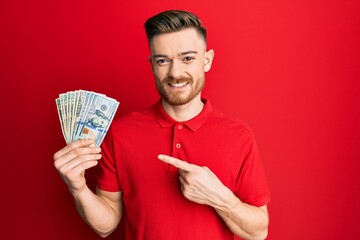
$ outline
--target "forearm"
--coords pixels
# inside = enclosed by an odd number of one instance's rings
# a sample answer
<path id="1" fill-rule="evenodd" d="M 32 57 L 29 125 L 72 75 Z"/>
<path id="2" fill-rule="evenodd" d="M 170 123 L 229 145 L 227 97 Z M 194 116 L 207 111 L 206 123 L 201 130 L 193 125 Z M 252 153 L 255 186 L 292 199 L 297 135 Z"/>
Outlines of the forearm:
<path id="1" fill-rule="evenodd" d="M 265 239 L 267 235 L 268 223 L 269 221 L 266 207 L 258 207 L 252 206 L 242 202 L 229 190 L 228 194 L 224 194 L 222 201 L 218 205 L 214 207 L 216 211 L 221 217 L 232 232 L 236 235 L 244 239 Z"/>
<path id="2" fill-rule="evenodd" d="M 182 160 L 161 154 L 157 157 L 162 161 L 179 168 L 179 179 L 181 186 L 182 193 L 184 197 L 193 202 L 207 205 L 214 208 L 232 232 L 239 237 L 246 239 L 265 239 L 267 235 L 268 221 L 267 209 L 266 206 L 260 207 L 251 206 L 242 202 L 233 194 L 231 190 L 226 187 L 208 167 L 202 167 L 182 161 Z"/>
<path id="3" fill-rule="evenodd" d="M 120 220 L 122 211 L 121 206 L 117 208 L 110 203 L 107 199 L 102 197 L 95 194 L 87 187 L 81 191 L 77 192 L 72 192 L 76 205 L 78 211 L 81 216 L 93 230 L 103 237 L 108 236 L 111 232 L 115 230 Z"/>

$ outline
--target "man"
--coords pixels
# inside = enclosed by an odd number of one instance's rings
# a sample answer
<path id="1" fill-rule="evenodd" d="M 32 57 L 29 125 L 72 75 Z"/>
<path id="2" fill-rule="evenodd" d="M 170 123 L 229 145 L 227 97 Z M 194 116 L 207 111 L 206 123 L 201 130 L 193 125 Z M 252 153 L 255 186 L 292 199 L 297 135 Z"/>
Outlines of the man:
<path id="1" fill-rule="evenodd" d="M 80 140 L 69 144 L 54 155 L 55 165 L 66 183 L 75 200 L 79 212 L 87 223 L 101 236 L 107 236 L 116 228 L 120 220 L 124 220 L 126 239 L 233 239 L 239 237 L 245 239 L 265 239 L 267 235 L 268 221 L 267 203 L 269 202 L 269 193 L 252 132 L 240 121 L 230 119 L 213 109 L 209 101 L 200 97 L 205 83 L 205 72 L 210 70 L 214 54 L 213 50 L 206 50 L 206 31 L 197 17 L 191 13 L 183 11 L 165 11 L 147 20 L 145 26 L 151 54 L 149 58 L 161 99 L 152 107 L 142 111 L 129 114 L 114 122 L 101 149 L 94 146 L 92 140 Z M 96 195 L 87 187 L 84 175 L 85 170 L 97 165 L 99 159 L 100 165 Z"/>

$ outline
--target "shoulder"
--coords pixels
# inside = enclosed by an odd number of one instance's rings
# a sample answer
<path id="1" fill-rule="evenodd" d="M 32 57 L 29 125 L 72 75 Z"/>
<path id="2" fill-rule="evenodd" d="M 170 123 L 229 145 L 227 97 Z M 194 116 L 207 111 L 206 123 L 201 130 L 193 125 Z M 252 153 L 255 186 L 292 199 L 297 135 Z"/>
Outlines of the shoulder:
<path id="1" fill-rule="evenodd" d="M 148 107 L 141 110 L 128 113 L 115 119 L 114 120 L 111 127 L 114 129 L 129 128 L 127 127 L 135 126 L 141 124 L 145 122 L 151 122 L 155 119 L 153 109 L 153 107 Z"/>
<path id="2" fill-rule="evenodd" d="M 244 136 L 248 137 L 249 138 L 253 138 L 253 132 L 249 125 L 241 120 L 239 119 L 230 117 L 224 114 L 220 111 L 214 108 L 210 115 L 208 121 L 211 125 L 216 125 L 219 130 L 225 131 L 228 133 Z"/>

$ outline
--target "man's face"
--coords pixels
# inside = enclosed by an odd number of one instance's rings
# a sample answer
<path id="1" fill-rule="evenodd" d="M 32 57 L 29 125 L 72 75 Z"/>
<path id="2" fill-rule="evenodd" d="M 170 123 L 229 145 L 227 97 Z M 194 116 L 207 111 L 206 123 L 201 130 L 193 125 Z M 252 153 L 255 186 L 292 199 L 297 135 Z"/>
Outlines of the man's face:
<path id="1" fill-rule="evenodd" d="M 206 45 L 204 41 L 194 29 L 186 29 L 176 32 L 156 35 L 150 43 L 150 49 L 151 53 L 150 60 L 155 78 L 158 91 L 162 98 L 168 103 L 176 106 L 185 104 L 197 97 L 199 97 L 205 83 L 205 71 L 209 71 L 213 55 L 212 50 L 206 53 Z"/>

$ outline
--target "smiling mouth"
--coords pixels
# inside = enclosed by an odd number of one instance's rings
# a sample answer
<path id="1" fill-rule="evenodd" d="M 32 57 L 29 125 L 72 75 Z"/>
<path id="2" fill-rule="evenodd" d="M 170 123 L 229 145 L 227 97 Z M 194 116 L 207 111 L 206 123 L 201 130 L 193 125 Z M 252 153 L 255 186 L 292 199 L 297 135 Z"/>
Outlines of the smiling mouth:
<path id="1" fill-rule="evenodd" d="M 169 86 L 179 88 L 186 86 L 189 82 L 184 82 L 180 83 L 168 83 Z"/>

